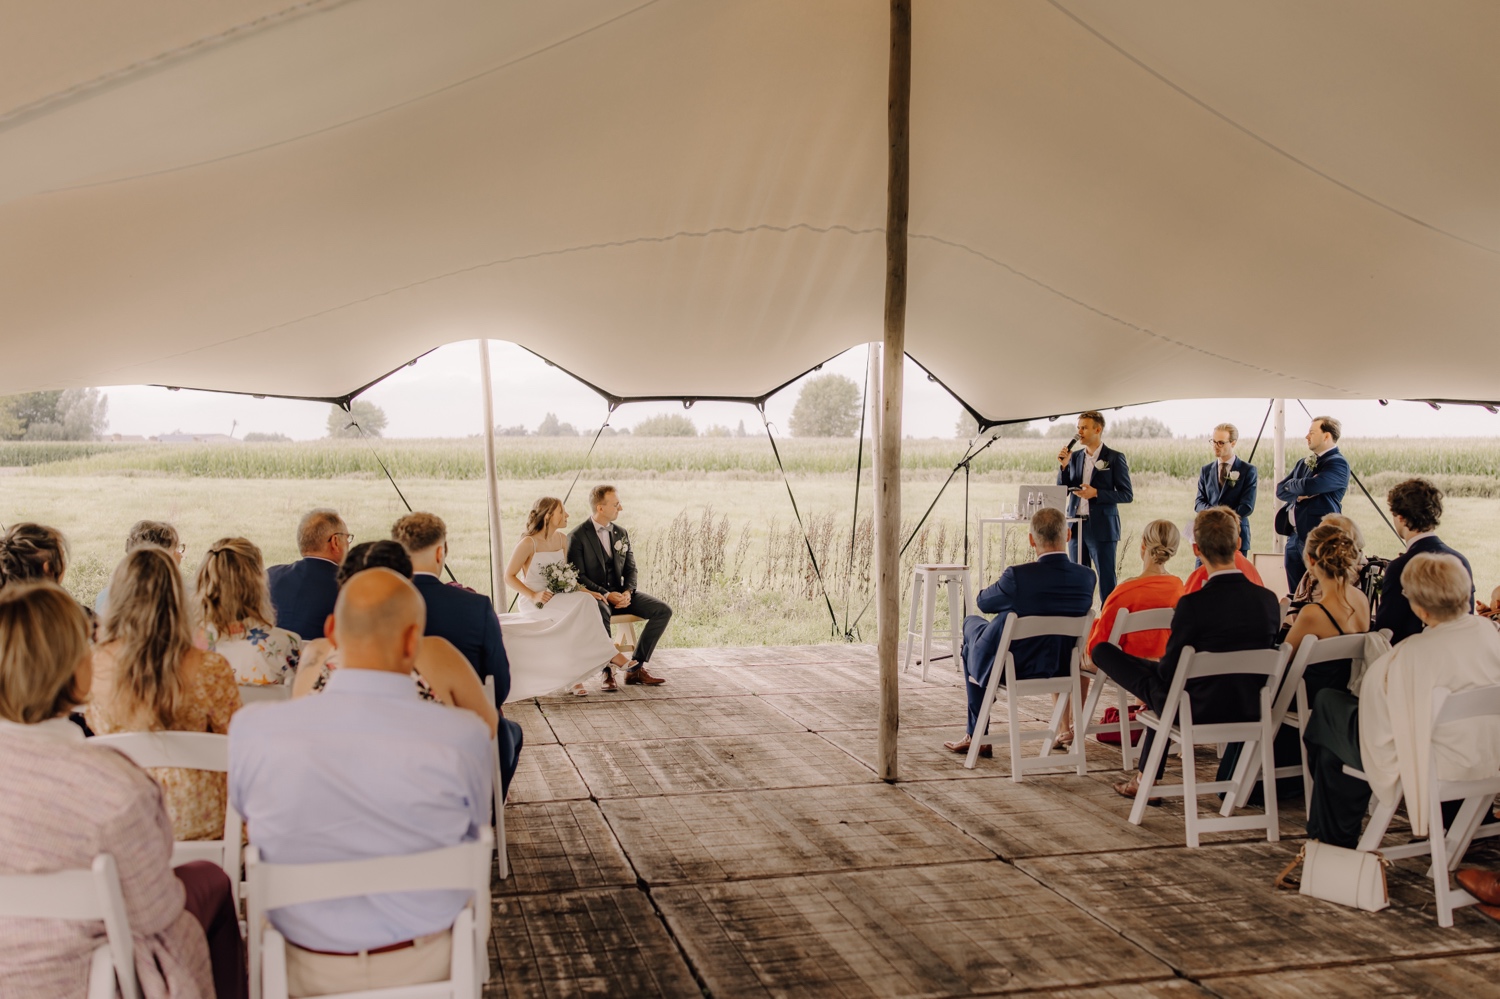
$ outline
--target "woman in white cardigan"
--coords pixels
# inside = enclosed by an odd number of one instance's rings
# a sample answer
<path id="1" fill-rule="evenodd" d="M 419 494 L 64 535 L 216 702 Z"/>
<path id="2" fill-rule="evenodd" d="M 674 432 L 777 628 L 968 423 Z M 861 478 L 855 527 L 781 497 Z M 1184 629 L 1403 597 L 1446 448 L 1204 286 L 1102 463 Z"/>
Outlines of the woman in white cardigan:
<path id="1" fill-rule="evenodd" d="M 1454 691 L 1500 684 L 1500 633 L 1485 619 L 1469 614 L 1470 580 L 1459 561 L 1448 555 L 1420 554 L 1409 562 L 1401 577 L 1409 602 L 1426 627 L 1369 666 L 1358 699 L 1346 690 L 1330 689 L 1317 693 L 1305 738 L 1313 783 L 1307 828 L 1308 837 L 1343 847 L 1356 847 L 1371 791 L 1387 804 L 1403 793 L 1414 836 L 1428 835 L 1429 760 L 1436 760 L 1438 776 L 1449 781 L 1493 776 L 1500 767 L 1500 718 L 1480 718 L 1445 726 L 1435 734 L 1430 723 L 1433 689 L 1441 687 Z M 1365 771 L 1368 783 L 1342 773 L 1345 764 Z M 1445 821 L 1451 821 L 1456 804 L 1445 812 Z"/>

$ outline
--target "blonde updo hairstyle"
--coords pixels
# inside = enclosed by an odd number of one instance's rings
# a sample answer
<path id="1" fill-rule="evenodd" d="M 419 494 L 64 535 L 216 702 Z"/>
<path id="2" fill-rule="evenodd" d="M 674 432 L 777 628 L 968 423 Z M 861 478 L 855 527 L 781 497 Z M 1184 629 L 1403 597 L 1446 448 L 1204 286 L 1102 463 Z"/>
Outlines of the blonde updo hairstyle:
<path id="1" fill-rule="evenodd" d="M 562 501 L 556 497 L 544 496 L 537 500 L 528 514 L 526 526 L 522 536 L 534 536 L 542 533 L 553 512 L 563 507 Z"/>
<path id="2" fill-rule="evenodd" d="M 1361 530 L 1356 522 L 1348 516 L 1338 513 L 1325 514 L 1318 526 L 1331 525 L 1344 531 L 1352 540 L 1357 551 L 1362 557 L 1365 546 L 1365 540 Z"/>
<path id="3" fill-rule="evenodd" d="M 1142 533 L 1142 544 L 1146 558 L 1151 562 L 1158 565 L 1164 565 L 1174 557 L 1180 547 L 1181 537 L 1179 529 L 1173 522 L 1163 519 L 1158 519 L 1147 524 Z"/>
<path id="4" fill-rule="evenodd" d="M 224 638 L 247 622 L 275 626 L 275 614 L 261 550 L 246 538 L 221 538 L 210 546 L 196 576 L 195 597 L 201 625 L 213 627 Z"/>
<path id="5" fill-rule="evenodd" d="M 1304 545 L 1304 562 L 1309 569 L 1317 569 L 1330 579 L 1355 580 L 1360 558 L 1360 551 L 1353 538 L 1340 525 L 1322 522 L 1310 533 Z"/>
<path id="6" fill-rule="evenodd" d="M 175 725 L 184 694 L 179 668 L 193 646 L 191 619 L 185 584 L 175 559 L 163 548 L 148 545 L 127 554 L 111 578 L 109 608 L 102 627 L 101 644 L 119 643 L 115 653 L 118 669 L 116 720 L 122 727 L 144 721 L 147 730 L 171 730 Z"/>
<path id="7" fill-rule="evenodd" d="M 46 580 L 60 582 L 65 572 L 67 560 L 67 543 L 61 532 L 53 528 L 34 523 L 16 523 L 0 535 L 0 588 L 9 583 Z"/>
<path id="8" fill-rule="evenodd" d="M 43 582 L 8 586 L 0 596 L 0 718 L 20 724 L 36 724 L 62 715 L 84 702 L 86 691 L 80 689 L 76 672 L 90 653 L 91 626 L 82 608 L 55 583 Z"/>

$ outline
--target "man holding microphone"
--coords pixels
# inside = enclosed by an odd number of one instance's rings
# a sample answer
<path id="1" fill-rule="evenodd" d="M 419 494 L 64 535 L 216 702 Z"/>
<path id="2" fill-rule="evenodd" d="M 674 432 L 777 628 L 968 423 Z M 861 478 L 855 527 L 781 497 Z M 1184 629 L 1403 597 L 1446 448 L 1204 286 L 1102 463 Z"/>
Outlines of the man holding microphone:
<path id="1" fill-rule="evenodd" d="M 1105 421 L 1101 413 L 1089 410 L 1077 418 L 1076 437 L 1058 453 L 1060 468 L 1056 482 L 1069 488 L 1068 517 L 1083 517 L 1080 531 L 1070 532 L 1069 556 L 1095 568 L 1098 577 L 1101 603 L 1108 598 L 1116 583 L 1116 549 L 1120 534 L 1119 504 L 1133 502 L 1133 491 L 1125 455 L 1104 445 L 1102 439 Z M 1076 451 L 1072 450 L 1074 442 L 1083 445 Z"/>

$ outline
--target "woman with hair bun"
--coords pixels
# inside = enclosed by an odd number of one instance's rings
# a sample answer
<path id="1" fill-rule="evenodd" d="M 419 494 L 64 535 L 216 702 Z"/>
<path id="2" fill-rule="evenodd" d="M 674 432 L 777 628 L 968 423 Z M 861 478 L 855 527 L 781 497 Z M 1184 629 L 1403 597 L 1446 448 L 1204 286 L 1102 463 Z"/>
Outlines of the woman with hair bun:
<path id="1" fill-rule="evenodd" d="M 1366 632 L 1370 629 L 1369 601 L 1355 583 L 1361 556 L 1355 540 L 1343 525 L 1325 521 L 1312 530 L 1304 543 L 1303 558 L 1318 598 L 1298 613 L 1286 639 L 1294 651 L 1309 634 L 1321 639 Z M 1352 661 L 1345 659 L 1315 664 L 1309 667 L 1304 675 L 1309 705 L 1319 690 L 1330 687 L 1348 688 Z"/>
<path id="2" fill-rule="evenodd" d="M 540 497 L 529 512 L 525 530 L 513 553 L 506 571 L 506 583 L 518 593 L 518 612 L 500 615 L 502 638 L 511 670 L 511 690 L 507 700 L 511 702 L 544 694 L 568 685 L 573 694 L 584 695 L 588 691 L 579 680 L 599 672 L 607 664 L 623 669 L 629 660 L 617 650 L 599 616 L 598 603 L 603 597 L 583 588 L 561 594 L 549 591 L 543 566 L 567 562 L 567 538 L 563 533 L 569 518 L 562 501 L 554 497 Z"/>
<path id="3" fill-rule="evenodd" d="M 34 523 L 16 523 L 0 535 L 0 587 L 13 583 L 37 581 L 48 581 L 61 584 L 66 569 L 67 545 L 64 537 L 57 529 Z"/>

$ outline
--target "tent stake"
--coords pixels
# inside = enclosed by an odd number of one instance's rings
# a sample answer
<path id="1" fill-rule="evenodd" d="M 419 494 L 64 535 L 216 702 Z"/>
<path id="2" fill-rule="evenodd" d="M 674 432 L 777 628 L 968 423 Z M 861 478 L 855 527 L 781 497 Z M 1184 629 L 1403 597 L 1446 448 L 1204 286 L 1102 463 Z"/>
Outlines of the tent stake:
<path id="1" fill-rule="evenodd" d="M 480 368 L 483 398 L 484 434 L 484 451 L 488 515 L 492 601 L 497 610 L 505 608 L 505 564 L 495 456 L 495 427 L 491 373 L 487 338 L 479 340 Z"/>
<path id="2" fill-rule="evenodd" d="M 900 604 L 901 600 L 900 557 L 902 408 L 908 248 L 910 90 L 911 86 L 911 0 L 891 0 L 888 99 L 888 196 L 886 234 L 887 266 L 885 285 L 882 404 L 877 453 L 876 523 L 878 660 L 880 672 L 880 703 L 878 742 L 879 776 L 890 783 L 898 780 L 897 737 L 899 726 L 899 695 L 897 663 L 900 635 Z"/>

